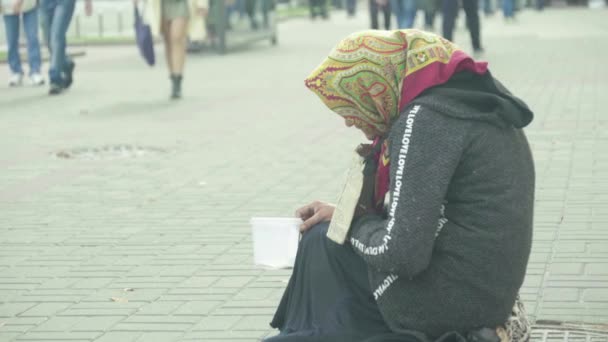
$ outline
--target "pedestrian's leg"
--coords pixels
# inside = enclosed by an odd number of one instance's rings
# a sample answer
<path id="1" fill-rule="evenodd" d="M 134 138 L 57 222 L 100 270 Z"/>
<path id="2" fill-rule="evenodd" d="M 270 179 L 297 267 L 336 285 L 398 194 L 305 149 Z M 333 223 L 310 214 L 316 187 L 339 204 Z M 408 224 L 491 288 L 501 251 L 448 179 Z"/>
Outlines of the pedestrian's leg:
<path id="1" fill-rule="evenodd" d="M 53 19 L 54 9 L 50 7 L 51 0 L 41 0 L 40 5 L 41 23 L 43 34 L 43 39 L 44 43 L 49 51 L 50 53 L 50 33 Z"/>
<path id="2" fill-rule="evenodd" d="M 475 52 L 481 52 L 480 33 L 480 23 L 478 11 L 478 4 L 477 0 L 463 0 L 463 5 L 465 12 L 467 23 L 470 33 L 473 48 Z"/>
<path id="3" fill-rule="evenodd" d="M 544 9 L 544 0 L 536 0 L 535 6 L 536 4 L 536 9 L 539 10 L 539 11 Z"/>
<path id="4" fill-rule="evenodd" d="M 484 14 L 487 16 L 491 14 L 490 7 L 490 5 L 489 0 L 480 0 L 480 4 L 482 7 Z"/>
<path id="5" fill-rule="evenodd" d="M 396 20 L 397 26 L 397 28 L 401 28 L 402 16 L 402 12 L 401 1 L 403 0 L 390 0 L 389 2 L 391 11 L 394 16 Z"/>
<path id="6" fill-rule="evenodd" d="M 172 20 L 170 30 L 171 50 L 172 58 L 171 56 L 172 64 L 171 70 L 173 77 L 173 88 L 171 97 L 176 99 L 181 97 L 181 85 L 186 55 L 188 22 L 188 18 L 184 17 L 179 17 Z"/>
<path id="7" fill-rule="evenodd" d="M 350 17 L 354 16 L 356 12 L 356 0 L 347 0 L 346 7 L 347 5 L 347 12 Z"/>
<path id="8" fill-rule="evenodd" d="M 329 5 L 328 0 L 319 0 L 319 7 L 322 18 L 327 19 L 329 18 Z"/>
<path id="9" fill-rule="evenodd" d="M 5 30 L 8 49 L 8 62 L 10 70 L 13 76 L 9 80 L 9 86 L 15 86 L 20 85 L 23 72 L 19 54 L 20 16 L 18 15 L 4 15 Z"/>
<path id="10" fill-rule="evenodd" d="M 30 68 L 30 76 L 38 75 L 40 74 L 41 62 L 40 46 L 38 34 L 38 10 L 39 9 L 35 8 L 23 14 L 24 26 L 24 30 L 26 34 L 27 40 L 28 60 Z"/>
<path id="11" fill-rule="evenodd" d="M 317 11 L 317 6 L 318 0 L 309 0 L 309 4 L 310 14 L 312 19 L 316 18 L 317 14 L 316 9 Z"/>
<path id="12" fill-rule="evenodd" d="M 456 16 L 458 9 L 458 1 L 452 0 L 442 0 L 442 8 L 443 18 L 442 29 L 444 38 L 451 41 L 453 40 L 453 32 L 455 21 Z"/>
<path id="13" fill-rule="evenodd" d="M 378 19 L 378 5 L 375 0 L 369 0 L 370 11 L 371 27 L 373 29 L 377 29 L 379 28 Z"/>
<path id="14" fill-rule="evenodd" d="M 403 2 L 402 0 L 404 7 L 404 18 L 405 22 L 403 24 L 405 29 L 406 28 L 413 28 L 415 23 L 415 20 L 417 12 L 417 5 L 416 0 L 404 0 Z M 400 23 L 400 27 L 401 29 L 401 25 Z"/>
<path id="15" fill-rule="evenodd" d="M 384 26 L 386 30 L 390 30 L 391 24 L 391 9 L 389 4 L 386 4 L 386 5 L 382 7 L 382 9 L 384 16 Z"/>
<path id="16" fill-rule="evenodd" d="M 172 67 L 173 65 L 172 60 L 172 56 L 171 33 L 171 21 L 165 20 L 163 19 L 161 23 L 161 31 L 163 39 L 165 52 L 165 57 L 169 73 L 172 75 Z"/>
<path id="17" fill-rule="evenodd" d="M 67 53 L 66 49 L 67 47 L 67 40 L 66 36 L 72 19 L 76 4 L 76 0 L 64 0 L 63 4 L 62 2 L 63 9 L 62 13 L 60 17 L 62 25 L 61 28 L 61 36 L 63 40 L 62 47 L 63 54 L 62 57 L 63 63 L 62 70 L 64 81 L 64 85 L 66 88 L 70 87 L 73 81 L 73 73 L 75 65 L 74 63 Z"/>
<path id="18" fill-rule="evenodd" d="M 431 31 L 435 30 L 434 29 L 435 11 L 436 10 L 431 9 L 427 9 L 424 13 L 425 17 L 425 29 Z"/>
<path id="19" fill-rule="evenodd" d="M 503 0 L 503 14 L 505 18 L 506 19 L 510 19 L 514 17 L 514 0 Z"/>
<path id="20" fill-rule="evenodd" d="M 67 81 L 61 76 L 66 69 L 70 61 L 66 56 L 66 35 L 74 10 L 75 4 L 75 0 L 65 0 L 61 1 L 55 0 L 46 0 L 54 3 L 52 16 L 53 18 L 50 26 L 49 39 L 51 54 L 51 58 L 49 74 L 51 85 L 51 94 L 58 94 L 67 86 L 71 83 L 71 74 Z"/>
<path id="21" fill-rule="evenodd" d="M 269 12 L 272 8 L 272 1 L 274 0 L 262 0 L 262 8 L 263 24 L 264 28 L 268 28 L 269 26 Z"/>
<path id="22" fill-rule="evenodd" d="M 256 15 L 255 10 L 256 9 L 257 1 L 255 0 L 248 0 L 246 3 L 247 14 L 249 18 L 252 31 L 253 30 L 257 30 L 258 28 L 258 24 L 255 15 Z"/>

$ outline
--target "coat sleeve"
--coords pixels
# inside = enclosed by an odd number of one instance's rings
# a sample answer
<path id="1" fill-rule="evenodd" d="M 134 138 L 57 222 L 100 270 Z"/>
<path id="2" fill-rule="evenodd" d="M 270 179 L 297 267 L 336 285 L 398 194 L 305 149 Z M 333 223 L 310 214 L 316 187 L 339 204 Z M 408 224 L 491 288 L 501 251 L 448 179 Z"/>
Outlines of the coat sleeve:
<path id="1" fill-rule="evenodd" d="M 378 271 L 387 272 L 403 277 L 412 278 L 427 268 L 430 262 L 436 233 L 445 222 L 442 214 L 444 201 L 451 178 L 463 155 L 467 129 L 469 123 L 463 120 L 454 119 L 417 105 L 408 107 L 393 126 L 389 137 L 390 161 L 390 185 L 389 189 L 390 201 L 386 218 L 376 215 L 366 215 L 357 220 L 351 228 L 350 242 L 356 252 L 363 257 L 367 264 Z"/>

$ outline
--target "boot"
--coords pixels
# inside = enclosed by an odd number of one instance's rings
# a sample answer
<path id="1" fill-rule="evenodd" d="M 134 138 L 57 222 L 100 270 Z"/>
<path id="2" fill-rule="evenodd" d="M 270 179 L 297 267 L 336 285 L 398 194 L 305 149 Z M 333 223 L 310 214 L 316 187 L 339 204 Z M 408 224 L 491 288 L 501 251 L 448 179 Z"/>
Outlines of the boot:
<path id="1" fill-rule="evenodd" d="M 171 75 L 172 87 L 171 99 L 180 99 L 182 95 L 181 94 L 181 89 L 182 75 Z"/>

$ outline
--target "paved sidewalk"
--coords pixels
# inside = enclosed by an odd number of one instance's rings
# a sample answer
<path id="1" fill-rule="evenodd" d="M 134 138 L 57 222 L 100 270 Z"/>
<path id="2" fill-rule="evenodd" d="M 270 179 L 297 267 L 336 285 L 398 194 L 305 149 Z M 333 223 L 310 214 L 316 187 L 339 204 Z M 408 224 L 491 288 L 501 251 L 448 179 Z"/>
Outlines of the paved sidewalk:
<path id="1" fill-rule="evenodd" d="M 163 65 L 151 70 L 138 57 L 134 47 L 87 49 L 87 57 L 78 59 L 74 89 L 61 97 L 47 98 L 45 89 L 0 89 L 0 341 L 93 341 L 98 342 L 255 341 L 273 332 L 267 326 L 291 271 L 272 271 L 253 268 L 249 218 L 253 216 L 290 216 L 296 207 L 314 199 L 335 200 L 351 151 L 363 136 L 347 128 L 303 87 L 303 79 L 342 36 L 368 26 L 366 12 L 349 21 L 339 12 L 329 22 L 294 20 L 281 25 L 278 47 L 263 42 L 224 56 L 210 54 L 190 56 L 185 79 L 185 100 L 173 103 L 168 101 L 169 82 Z M 604 117 L 608 103 L 608 12 L 579 9 L 524 11 L 515 24 L 505 24 L 499 16 L 484 20 L 483 38 L 492 72 L 533 107 L 537 118 L 527 130 L 536 160 L 538 185 L 533 253 L 522 294 L 532 318 L 608 324 L 608 153 L 608 117 Z M 468 48 L 469 39 L 462 29 L 456 33 L 456 41 Z M 8 77 L 5 69 L 0 70 L 0 82 Z"/>

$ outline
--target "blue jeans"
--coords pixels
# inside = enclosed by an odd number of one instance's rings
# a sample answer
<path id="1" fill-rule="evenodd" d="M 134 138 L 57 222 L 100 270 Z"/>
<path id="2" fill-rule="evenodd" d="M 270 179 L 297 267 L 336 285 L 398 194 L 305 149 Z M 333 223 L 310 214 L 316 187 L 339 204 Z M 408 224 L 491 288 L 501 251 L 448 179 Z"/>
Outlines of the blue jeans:
<path id="1" fill-rule="evenodd" d="M 76 0 L 41 0 L 41 8 L 46 42 L 51 54 L 50 62 L 49 75 L 50 82 L 53 84 L 64 85 L 63 73 L 70 68 L 73 62 L 66 53 L 66 34 L 72 18 L 75 6 Z"/>
<path id="2" fill-rule="evenodd" d="M 514 17 L 514 13 L 515 1 L 513 0 L 503 0 L 503 13 L 505 18 L 512 18 Z"/>
<path id="3" fill-rule="evenodd" d="M 399 29 L 412 28 L 414 25 L 417 9 L 417 5 L 416 0 L 391 0 L 391 10 L 395 13 L 397 20 L 397 24 Z"/>
<path id="4" fill-rule="evenodd" d="M 29 73 L 31 74 L 40 73 L 41 62 L 40 47 L 38 36 L 38 14 L 37 7 L 27 12 L 23 13 L 23 25 L 27 40 L 27 48 L 28 60 L 30 68 Z M 4 15 L 4 19 L 8 50 L 8 57 L 9 67 L 12 73 L 19 74 L 23 74 L 19 51 L 20 21 L 20 15 Z"/>

